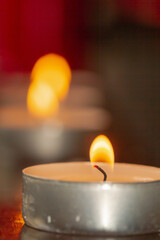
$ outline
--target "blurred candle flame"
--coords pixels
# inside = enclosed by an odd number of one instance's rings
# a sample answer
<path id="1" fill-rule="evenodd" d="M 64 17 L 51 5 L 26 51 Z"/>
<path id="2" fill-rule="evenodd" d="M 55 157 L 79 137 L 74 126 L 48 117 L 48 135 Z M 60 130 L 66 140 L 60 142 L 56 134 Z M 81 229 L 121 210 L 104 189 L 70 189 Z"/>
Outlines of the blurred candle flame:
<path id="1" fill-rule="evenodd" d="M 66 96 L 68 92 L 71 79 L 71 70 L 69 65 L 65 59 L 65 58 L 57 54 L 50 53 L 39 58 L 33 67 L 31 75 L 31 80 L 35 82 L 45 82 L 52 86 L 56 94 L 59 99 L 64 99 Z"/>
<path id="2" fill-rule="evenodd" d="M 52 116 L 55 112 L 57 112 L 59 104 L 58 101 L 57 97 L 52 86 L 51 86 L 44 82 L 39 82 L 38 84 L 35 82 L 34 82 L 30 84 L 28 92 L 27 101 L 27 105 L 29 112 L 33 115 L 37 117 L 43 118 Z"/>
<path id="3" fill-rule="evenodd" d="M 103 135 L 98 135 L 93 141 L 90 148 L 90 161 L 94 163 L 95 162 L 102 162 L 109 163 L 112 168 L 113 168 L 114 162 L 114 153 L 112 145 L 110 141 L 107 137 Z"/>
<path id="4" fill-rule="evenodd" d="M 50 53 L 39 58 L 33 67 L 31 75 L 31 79 L 32 81 L 30 85 L 28 90 L 27 101 L 27 106 L 30 113 L 38 117 L 44 118 L 49 117 L 56 113 L 59 107 L 59 101 L 65 98 L 68 92 L 71 79 L 71 70 L 66 60 L 61 56 L 56 54 Z"/>

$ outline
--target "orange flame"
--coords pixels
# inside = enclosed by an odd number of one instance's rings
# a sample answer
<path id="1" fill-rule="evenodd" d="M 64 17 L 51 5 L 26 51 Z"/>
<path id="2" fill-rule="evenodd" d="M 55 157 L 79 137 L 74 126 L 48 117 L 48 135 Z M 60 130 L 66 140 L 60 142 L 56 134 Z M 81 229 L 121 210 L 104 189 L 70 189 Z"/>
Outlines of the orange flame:
<path id="1" fill-rule="evenodd" d="M 31 76 L 32 81 L 39 82 L 45 82 L 52 86 L 56 94 L 59 99 L 64 99 L 66 96 L 68 92 L 71 79 L 71 70 L 69 65 L 65 59 L 61 56 L 56 54 L 51 53 L 46 55 L 45 55 L 38 59 L 38 60 L 33 67 L 32 71 Z"/>
<path id="2" fill-rule="evenodd" d="M 27 104 L 29 112 L 33 115 L 40 117 L 49 117 L 55 113 L 58 109 L 59 104 L 58 99 L 62 99 L 66 96 L 68 92 L 71 79 L 71 70 L 68 63 L 63 57 L 56 54 L 51 53 L 41 57 L 35 64 L 32 70 L 31 77 L 32 81 L 29 88 L 27 98 Z"/>
<path id="3" fill-rule="evenodd" d="M 44 82 L 40 82 L 37 84 L 36 82 L 32 82 L 34 83 L 31 83 L 28 91 L 27 100 L 27 106 L 30 113 L 35 116 L 43 118 L 44 117 L 48 117 L 52 116 L 55 112 L 57 112 L 59 105 L 58 100 L 55 93 L 53 88 L 51 86 Z"/>
<path id="4" fill-rule="evenodd" d="M 114 162 L 114 153 L 112 145 L 110 141 L 107 137 L 103 135 L 100 135 L 96 137 L 92 143 L 90 149 L 90 161 L 93 162 L 104 162 L 109 163 L 113 168 Z"/>

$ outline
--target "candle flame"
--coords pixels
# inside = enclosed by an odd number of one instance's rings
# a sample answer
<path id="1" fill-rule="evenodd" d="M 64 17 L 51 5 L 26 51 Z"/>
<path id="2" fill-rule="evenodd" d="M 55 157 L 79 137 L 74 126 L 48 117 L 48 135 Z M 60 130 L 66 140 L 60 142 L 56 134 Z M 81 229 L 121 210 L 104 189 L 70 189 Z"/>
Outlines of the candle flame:
<path id="1" fill-rule="evenodd" d="M 33 115 L 40 117 L 49 117 L 55 113 L 58 109 L 59 104 L 58 100 L 61 100 L 65 98 L 68 92 L 71 79 L 71 70 L 66 60 L 61 56 L 56 54 L 50 53 L 39 58 L 33 67 L 31 74 L 31 79 L 32 81 L 29 87 L 27 98 L 27 104 L 29 112 Z"/>
<path id="2" fill-rule="evenodd" d="M 55 112 L 57 112 L 59 105 L 58 100 L 55 93 L 53 88 L 51 86 L 44 82 L 37 83 L 33 82 L 34 83 L 31 83 L 28 91 L 27 100 L 27 105 L 29 112 L 33 115 L 37 117 L 43 118 L 52 116 Z"/>
<path id="3" fill-rule="evenodd" d="M 38 59 L 34 66 L 33 67 L 31 75 L 31 80 L 37 82 L 46 82 L 51 86 L 52 86 L 56 94 L 59 99 L 64 99 L 67 95 L 68 92 L 71 79 L 71 70 L 69 65 L 65 59 L 65 58 L 57 54 L 50 53 L 45 55 Z"/>
<path id="4" fill-rule="evenodd" d="M 103 135 L 98 135 L 93 141 L 90 148 L 90 161 L 93 162 L 105 162 L 110 164 L 113 169 L 114 161 L 114 153 L 112 145 L 110 141 L 107 137 Z"/>

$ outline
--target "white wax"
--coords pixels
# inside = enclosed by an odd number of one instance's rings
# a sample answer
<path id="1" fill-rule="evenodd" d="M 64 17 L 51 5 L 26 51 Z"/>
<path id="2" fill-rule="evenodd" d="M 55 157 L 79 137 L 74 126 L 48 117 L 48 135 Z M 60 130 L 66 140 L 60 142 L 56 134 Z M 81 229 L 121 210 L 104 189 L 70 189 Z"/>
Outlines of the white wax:
<path id="1" fill-rule="evenodd" d="M 25 169 L 23 171 L 25 174 L 44 179 L 57 180 L 63 181 L 80 182 L 103 182 L 103 174 L 93 167 L 90 162 L 71 162 L 69 163 L 61 163 L 45 164 L 33 166 Z M 115 163 L 114 167 L 112 170 L 109 165 L 105 163 L 95 163 L 99 166 L 107 173 L 107 182 L 143 182 L 156 181 L 160 180 L 160 169 L 154 167 L 141 165 L 121 163 Z"/>

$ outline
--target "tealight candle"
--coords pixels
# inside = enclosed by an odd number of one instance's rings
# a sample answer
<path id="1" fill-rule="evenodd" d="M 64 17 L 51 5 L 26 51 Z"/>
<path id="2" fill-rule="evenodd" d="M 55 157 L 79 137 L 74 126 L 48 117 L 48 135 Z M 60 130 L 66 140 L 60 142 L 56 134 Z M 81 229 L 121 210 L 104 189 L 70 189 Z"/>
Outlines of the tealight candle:
<path id="1" fill-rule="evenodd" d="M 55 161 L 60 161 L 75 157 L 84 157 L 85 153 L 84 148 L 84 143 L 86 143 L 86 149 L 87 147 L 88 137 L 90 134 L 94 135 L 109 128 L 111 123 L 111 118 L 108 112 L 101 108 L 96 108 L 85 107 L 87 108 L 66 109 L 62 111 L 59 111 L 55 117 L 51 119 L 46 119 L 43 123 L 39 119 L 35 119 L 29 115 L 26 109 L 15 107 L 0 107 L 0 133 L 2 141 L 3 141 L 13 148 L 16 153 L 20 153 L 25 159 L 29 159 L 37 161 L 38 163 L 42 162 Z M 75 146 L 73 149 L 73 144 Z"/>
<path id="2" fill-rule="evenodd" d="M 71 79 L 71 70 L 68 63 L 63 57 L 56 54 L 51 53 L 41 57 L 34 65 L 31 74 L 31 82 L 27 92 L 24 92 L 23 88 L 16 92 L 16 97 L 23 91 L 23 95 L 20 95 L 19 101 L 22 102 L 24 94 L 26 99 L 28 109 L 16 105 L 0 107 L 0 133 L 2 140 L 6 146 L 11 146 L 14 150 L 16 154 L 24 159 L 36 160 L 37 162 L 66 161 L 71 158 L 76 157 L 85 157 L 85 147 L 87 147 L 88 140 L 91 134 L 94 135 L 109 128 L 111 121 L 111 117 L 109 113 L 102 108 L 98 107 L 94 107 L 101 94 L 97 95 L 94 88 L 79 87 L 71 87 L 70 97 L 62 103 L 60 103 L 62 99 L 66 98 L 69 90 Z M 74 80 L 81 78 L 86 82 L 91 76 L 85 73 L 82 77 L 79 71 L 74 78 Z M 14 95 L 14 89 L 10 92 Z M 94 102 L 92 100 L 94 94 Z"/>
<path id="3" fill-rule="evenodd" d="M 95 140 L 91 146 L 90 154 L 93 164 L 87 162 L 59 163 L 39 165 L 27 168 L 23 170 L 23 193 L 22 197 L 23 203 L 23 216 L 27 225 L 38 229 L 56 232 L 65 233 L 109 235 L 126 235 L 156 232 L 160 231 L 160 210 L 159 206 L 160 198 L 160 169 L 152 167 L 139 165 L 120 163 L 115 163 L 113 168 L 114 156 L 112 146 L 104 136 L 100 136 Z M 103 172 L 99 171 L 95 165 L 97 165 Z M 104 176 L 103 171 L 107 176 L 104 182 Z M 98 160 L 103 162 L 96 162 Z M 104 162 L 105 158 L 107 163 Z"/>

